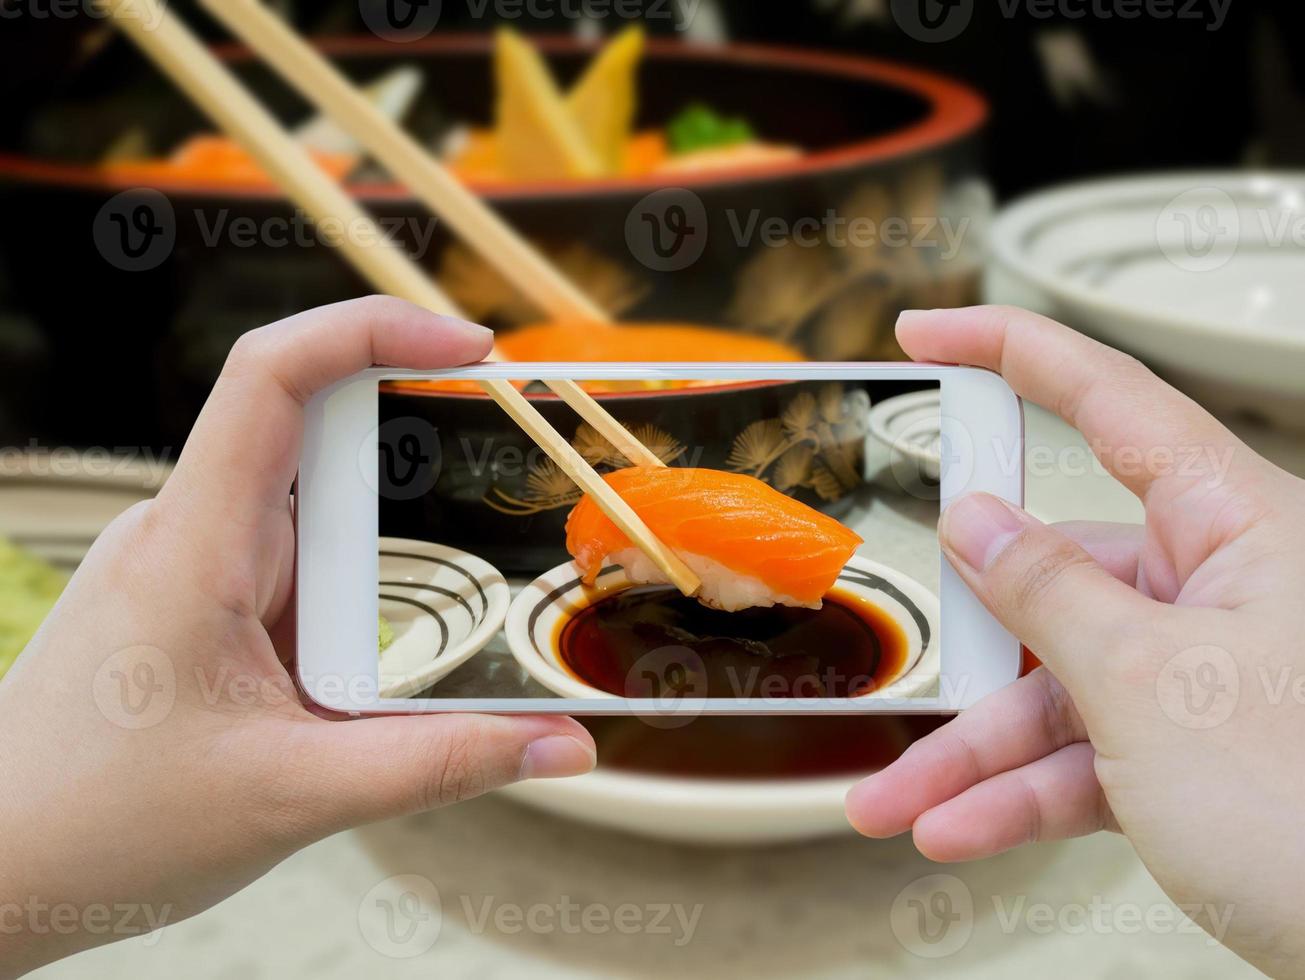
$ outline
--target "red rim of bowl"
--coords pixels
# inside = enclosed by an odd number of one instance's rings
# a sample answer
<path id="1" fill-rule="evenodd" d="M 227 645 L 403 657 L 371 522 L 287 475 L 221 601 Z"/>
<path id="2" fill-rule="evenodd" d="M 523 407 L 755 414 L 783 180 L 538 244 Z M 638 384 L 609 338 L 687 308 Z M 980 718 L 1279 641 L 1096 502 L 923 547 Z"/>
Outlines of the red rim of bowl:
<path id="1" fill-rule="evenodd" d="M 601 195 L 652 191 L 666 186 L 707 188 L 719 184 L 755 182 L 832 172 L 926 151 L 977 131 L 987 119 L 987 101 L 969 86 L 932 72 L 885 61 L 776 46 L 744 44 L 697 46 L 661 39 L 649 39 L 646 49 L 652 57 L 772 67 L 792 71 L 841 76 L 903 89 L 923 98 L 931 108 L 921 120 L 886 134 L 806 154 L 794 161 L 665 177 L 614 178 L 580 181 L 537 181 L 518 183 L 467 182 L 469 187 L 488 200 Z M 145 183 L 125 177 L 113 177 L 93 165 L 61 164 L 13 154 L 0 154 L 0 179 L 16 177 L 58 185 L 117 190 L 146 187 L 181 195 L 266 199 L 285 197 L 276 186 L 158 179 Z M 488 52 L 493 37 L 483 34 L 450 34 L 402 44 L 366 37 L 313 38 L 314 45 L 325 54 L 343 56 L 374 53 Z M 412 197 L 402 185 L 391 183 L 352 183 L 347 188 L 356 199 L 372 201 L 408 200 Z M 566 37 L 531 38 L 547 53 L 593 49 L 597 44 Z M 237 62 L 251 58 L 250 50 L 238 45 L 220 45 L 212 48 L 222 59 Z"/>

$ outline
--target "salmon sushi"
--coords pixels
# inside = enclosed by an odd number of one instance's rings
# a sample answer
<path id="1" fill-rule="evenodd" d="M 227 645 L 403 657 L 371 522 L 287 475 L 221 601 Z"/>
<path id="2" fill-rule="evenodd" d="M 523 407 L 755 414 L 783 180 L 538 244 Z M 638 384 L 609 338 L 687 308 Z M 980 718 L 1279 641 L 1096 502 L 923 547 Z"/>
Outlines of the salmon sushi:
<path id="1" fill-rule="evenodd" d="M 697 599 L 710 606 L 728 611 L 776 604 L 817 608 L 862 539 L 845 526 L 755 478 L 742 474 L 706 469 L 635 466 L 608 473 L 604 479 L 703 582 Z M 665 583 L 662 573 L 586 495 L 573 509 L 566 524 L 567 548 L 590 585 L 607 564 L 621 565 L 632 580 L 639 583 Z"/>

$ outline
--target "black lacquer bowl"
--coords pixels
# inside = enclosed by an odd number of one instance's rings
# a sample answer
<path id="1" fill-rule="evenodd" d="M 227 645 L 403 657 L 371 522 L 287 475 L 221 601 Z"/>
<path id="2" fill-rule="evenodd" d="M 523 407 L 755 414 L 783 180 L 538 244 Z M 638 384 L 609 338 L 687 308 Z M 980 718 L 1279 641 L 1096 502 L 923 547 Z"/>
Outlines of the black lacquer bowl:
<path id="1" fill-rule="evenodd" d="M 935 74 L 874 60 L 753 46 L 698 47 L 653 40 L 641 69 L 639 128 L 659 127 L 694 101 L 746 118 L 766 141 L 799 145 L 804 156 L 755 169 L 646 178 L 475 187 L 508 219 L 619 319 L 694 322 L 759 333 L 790 343 L 817 360 L 899 357 L 890 329 L 899 308 L 958 305 L 975 298 L 979 240 L 988 205 L 978 161 L 978 134 L 987 110 L 973 90 Z M 0 311 L 33 324 L 40 341 L 18 351 L 27 377 L 58 369 L 47 399 L 19 405 L 21 430 L 79 442 L 180 442 L 233 341 L 241 332 L 298 310 L 371 292 L 334 251 L 295 229 L 295 208 L 275 189 L 158 181 L 113 225 L 111 200 L 136 184 L 108 178 L 96 163 L 123 140 L 159 155 L 212 126 L 127 46 L 112 52 L 130 84 L 107 70 L 50 98 L 0 157 Z M 356 80 L 369 80 L 400 64 L 418 66 L 426 82 L 405 126 L 432 148 L 457 125 L 485 126 L 492 116 L 491 37 L 455 34 L 402 45 L 355 37 L 319 41 L 320 47 Z M 349 187 L 471 316 L 503 328 L 538 316 L 477 258 L 453 242 L 405 189 L 363 172 Z M 302 119 L 310 110 L 238 48 L 220 51 L 263 100 L 286 120 Z M 563 80 L 581 70 L 592 49 L 573 39 L 545 39 L 541 45 Z M 133 225 L 140 202 L 159 213 Z M 113 234 L 133 236 L 129 256 Z M 142 242 L 155 227 L 164 237 Z"/>

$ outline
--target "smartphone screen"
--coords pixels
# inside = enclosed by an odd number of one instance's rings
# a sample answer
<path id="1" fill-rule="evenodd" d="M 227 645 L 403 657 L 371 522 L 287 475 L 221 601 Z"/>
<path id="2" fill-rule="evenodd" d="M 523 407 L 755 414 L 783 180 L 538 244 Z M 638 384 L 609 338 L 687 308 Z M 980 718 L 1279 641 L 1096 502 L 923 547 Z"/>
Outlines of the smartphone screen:
<path id="1" fill-rule="evenodd" d="M 744 700 L 763 705 L 806 699 L 929 699 L 938 697 L 941 648 L 939 514 L 941 395 L 937 378 L 886 377 L 620 379 L 577 382 L 663 464 L 634 467 L 611 442 L 540 382 L 513 382 L 580 456 L 607 481 L 701 582 L 696 595 L 684 595 L 477 384 L 466 379 L 378 381 L 373 485 L 378 503 L 377 649 L 380 697 L 487 702 L 560 698 L 601 704 L 620 697 L 673 706 Z"/>

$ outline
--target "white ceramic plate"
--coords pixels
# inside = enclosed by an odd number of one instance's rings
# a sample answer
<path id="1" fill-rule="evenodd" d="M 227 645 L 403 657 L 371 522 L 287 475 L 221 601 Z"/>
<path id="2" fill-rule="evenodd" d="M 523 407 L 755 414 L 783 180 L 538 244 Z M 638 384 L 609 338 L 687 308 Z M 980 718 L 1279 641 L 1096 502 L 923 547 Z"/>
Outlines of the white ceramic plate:
<path id="1" fill-rule="evenodd" d="M 916 464 L 921 475 L 936 482 L 939 478 L 941 465 L 941 396 L 939 390 L 923 390 L 889 398 L 877 403 L 871 408 L 868 419 L 871 434 L 894 452 Z"/>
<path id="2" fill-rule="evenodd" d="M 393 627 L 395 639 L 380 656 L 380 696 L 387 698 L 409 697 L 427 689 L 484 648 L 502 626 L 511 600 L 508 585 L 500 572 L 480 558 L 446 546 L 410 539 L 380 538 L 379 610 Z"/>
<path id="3" fill-rule="evenodd" d="M 508 798 L 571 819 L 664 840 L 705 845 L 751 845 L 801 840 L 851 832 L 844 813 L 844 796 L 862 775 L 799 779 L 740 780 L 677 778 L 620 772 L 602 767 L 586 775 L 565 780 L 533 780 L 509 786 L 496 791 Z"/>
<path id="4" fill-rule="evenodd" d="M 583 585 L 576 565 L 567 562 L 548 571 L 521 590 L 513 602 L 505 626 L 508 645 L 517 661 L 538 682 L 561 697 L 614 700 L 617 696 L 592 687 L 575 677 L 561 662 L 554 641 L 561 623 L 602 595 L 631 586 L 623 568 L 613 565 L 599 575 L 593 587 Z M 889 613 L 907 636 L 908 651 L 904 668 L 898 678 L 867 697 L 902 698 L 919 697 L 937 686 L 940 672 L 939 602 L 931 591 L 902 572 L 855 554 L 838 576 L 839 589 L 870 602 Z"/>
<path id="5" fill-rule="evenodd" d="M 1305 175 L 1214 172 L 1096 181 L 1057 188 L 1019 200 L 1000 213 L 990 231 L 991 258 L 985 281 L 987 300 L 1032 308 L 1143 358 L 1197 394 L 1230 407 L 1251 407 L 1294 422 L 1305 419 L 1305 275 Z"/>
<path id="6" fill-rule="evenodd" d="M 723 779 L 644 775 L 601 767 L 588 775 L 566 780 L 523 782 L 498 791 L 511 799 L 570 818 L 666 840 L 713 845 L 749 845 L 798 840 L 849 832 L 843 805 L 845 794 L 862 776 L 852 774 L 819 778 Z M 880 693 L 901 698 L 928 692 L 937 685 L 940 669 L 939 604 L 932 592 L 905 574 L 855 555 L 839 583 L 842 589 L 859 593 L 892 613 L 907 631 L 911 649 L 904 674 Z M 574 565 L 568 563 L 551 570 L 521 591 L 510 609 L 506 627 L 509 645 L 525 669 L 541 683 L 560 694 L 575 697 L 612 697 L 584 686 L 558 664 L 550 643 L 559 618 L 586 599 Z M 620 588 L 627 581 L 622 570 L 614 569 L 599 576 L 596 589 Z M 931 642 L 925 643 L 916 615 L 922 618 Z M 877 578 L 883 585 L 869 585 Z"/>

